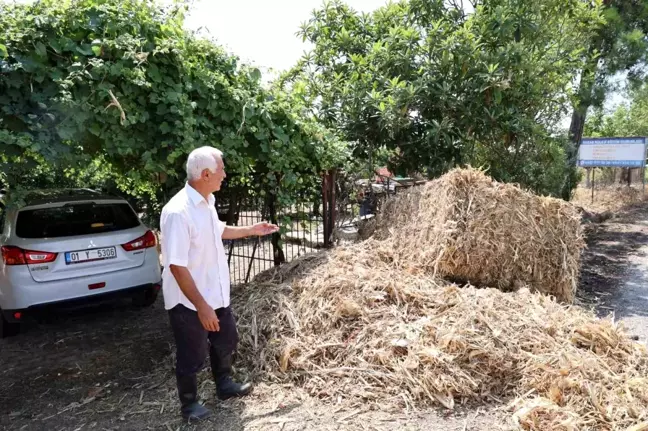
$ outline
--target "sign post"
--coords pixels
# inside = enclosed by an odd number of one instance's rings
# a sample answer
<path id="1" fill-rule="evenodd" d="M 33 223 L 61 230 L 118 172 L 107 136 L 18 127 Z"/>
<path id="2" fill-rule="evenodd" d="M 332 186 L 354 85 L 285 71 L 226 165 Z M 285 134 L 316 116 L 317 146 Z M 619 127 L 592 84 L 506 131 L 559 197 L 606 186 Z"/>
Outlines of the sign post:
<path id="1" fill-rule="evenodd" d="M 591 194 L 591 202 L 592 204 L 594 203 L 594 199 L 595 181 L 595 170 L 594 168 L 590 168 L 592 169 L 591 175 L 592 175 L 591 189 L 592 187 Z"/>
<path id="2" fill-rule="evenodd" d="M 579 147 L 578 164 L 581 167 L 613 167 L 636 168 L 641 169 L 643 173 L 642 186 L 642 194 L 645 190 L 646 145 L 647 141 L 646 137 L 601 137 L 599 138 L 583 138 Z M 594 169 L 592 169 L 592 202 L 594 198 Z"/>

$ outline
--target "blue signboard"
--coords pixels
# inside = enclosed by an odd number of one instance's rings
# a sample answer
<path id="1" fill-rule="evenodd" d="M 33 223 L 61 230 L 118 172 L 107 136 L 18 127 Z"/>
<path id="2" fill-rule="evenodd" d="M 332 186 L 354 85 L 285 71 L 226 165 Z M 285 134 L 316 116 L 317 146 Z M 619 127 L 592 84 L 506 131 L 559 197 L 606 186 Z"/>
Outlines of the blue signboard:
<path id="1" fill-rule="evenodd" d="M 582 167 L 616 167 L 641 168 L 646 165 L 646 137 L 604 137 L 600 138 L 583 138 L 579 151 L 579 156 L 578 165 Z"/>

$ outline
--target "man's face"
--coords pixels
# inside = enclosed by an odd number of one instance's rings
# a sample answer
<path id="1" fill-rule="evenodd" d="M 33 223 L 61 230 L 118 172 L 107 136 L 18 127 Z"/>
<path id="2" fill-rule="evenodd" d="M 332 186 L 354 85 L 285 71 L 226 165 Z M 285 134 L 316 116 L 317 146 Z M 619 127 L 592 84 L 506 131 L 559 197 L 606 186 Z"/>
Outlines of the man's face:
<path id="1" fill-rule="evenodd" d="M 220 190 L 223 181 L 226 177 L 225 169 L 224 168 L 224 164 L 221 160 L 217 160 L 217 167 L 216 172 L 210 172 L 210 180 L 209 178 L 211 188 L 214 192 Z"/>

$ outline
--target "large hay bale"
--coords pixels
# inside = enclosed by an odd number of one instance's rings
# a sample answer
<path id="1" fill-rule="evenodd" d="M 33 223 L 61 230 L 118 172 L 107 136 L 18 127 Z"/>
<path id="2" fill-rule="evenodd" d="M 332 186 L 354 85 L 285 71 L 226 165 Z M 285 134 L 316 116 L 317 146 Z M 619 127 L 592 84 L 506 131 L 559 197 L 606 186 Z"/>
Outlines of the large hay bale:
<path id="1" fill-rule="evenodd" d="M 560 301 L 572 302 L 577 286 L 580 258 L 584 243 L 580 218 L 577 209 L 569 203 L 554 198 L 537 196 L 513 185 L 498 183 L 476 169 L 455 169 L 440 178 L 389 201 L 385 206 L 379 221 L 380 236 L 392 240 L 402 266 L 424 270 L 455 281 L 468 282 L 474 285 L 496 287 L 502 290 L 515 290 L 523 286 L 554 296 Z"/>

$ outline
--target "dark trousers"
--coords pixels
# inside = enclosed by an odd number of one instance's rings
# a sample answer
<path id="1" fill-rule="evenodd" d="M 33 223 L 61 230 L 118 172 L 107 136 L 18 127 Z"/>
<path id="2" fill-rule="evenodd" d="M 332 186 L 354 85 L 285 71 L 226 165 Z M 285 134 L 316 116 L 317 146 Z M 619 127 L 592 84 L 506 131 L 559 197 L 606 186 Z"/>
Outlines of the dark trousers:
<path id="1" fill-rule="evenodd" d="M 180 379 L 184 377 L 193 377 L 203 367 L 208 351 L 210 358 L 212 372 L 217 384 L 223 379 L 230 376 L 232 361 L 239 339 L 234 316 L 230 307 L 222 308 L 216 310 L 220 328 L 219 332 L 212 332 L 205 330 L 200 321 L 197 312 L 189 309 L 182 305 L 178 305 L 169 311 L 170 321 L 176 344 L 176 376 Z"/>

